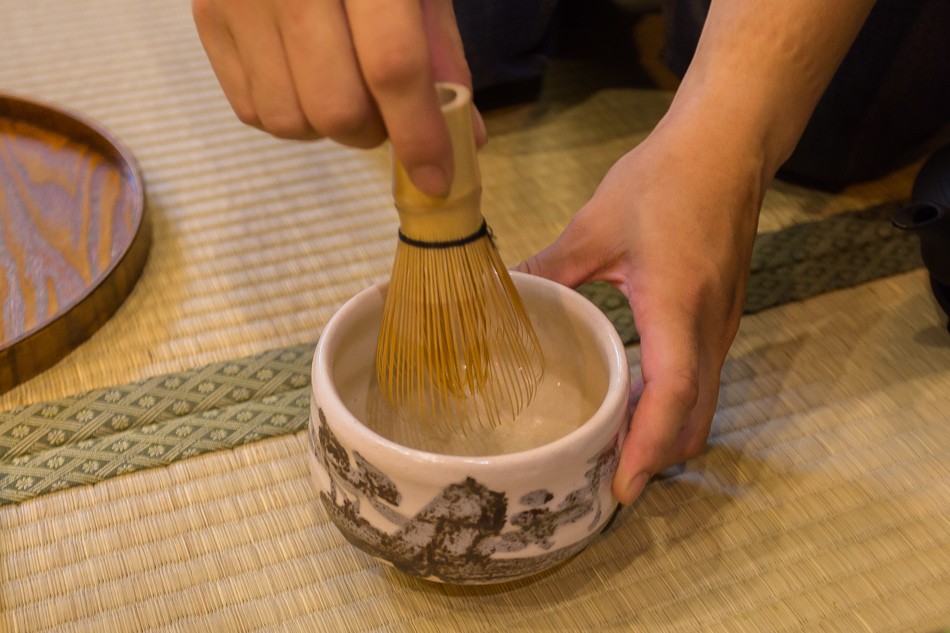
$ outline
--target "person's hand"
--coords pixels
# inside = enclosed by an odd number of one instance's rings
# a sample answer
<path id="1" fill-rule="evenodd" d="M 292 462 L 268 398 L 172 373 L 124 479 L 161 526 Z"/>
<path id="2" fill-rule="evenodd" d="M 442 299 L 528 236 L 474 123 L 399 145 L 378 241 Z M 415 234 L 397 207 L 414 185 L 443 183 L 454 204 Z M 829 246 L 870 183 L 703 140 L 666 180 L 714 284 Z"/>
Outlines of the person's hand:
<path id="1" fill-rule="evenodd" d="M 555 243 L 519 265 L 517 269 L 573 286 L 600 279 L 620 289 L 629 299 L 640 336 L 642 379 L 631 390 L 636 404 L 613 484 L 614 495 L 623 503 L 633 503 L 651 476 L 703 452 L 717 404 L 721 369 L 738 327 L 763 189 L 762 157 L 727 129 L 717 129 L 671 111 L 651 135 L 612 167 L 590 201 L 579 211 Z"/>
<path id="2" fill-rule="evenodd" d="M 434 86 L 435 81 L 451 81 L 471 87 L 471 79 L 450 0 L 193 0 L 193 13 L 200 38 L 227 99 L 240 120 L 280 137 L 298 139 L 330 138 L 346 145 L 364 148 L 376 146 L 388 136 L 396 154 L 419 189 L 434 196 L 446 193 L 453 175 L 451 145 Z M 485 127 L 476 111 L 473 120 L 477 144 L 485 144 Z"/>
<path id="3" fill-rule="evenodd" d="M 642 381 L 632 389 L 636 404 L 613 483 L 614 494 L 623 504 L 636 500 L 650 476 L 699 454 L 704 449 L 717 403 L 721 369 L 738 327 L 759 211 L 766 186 L 794 148 L 814 108 L 875 0 L 796 0 L 780 3 L 735 0 L 711 5 L 696 51 L 668 113 L 647 139 L 613 166 L 596 192 L 555 243 L 518 267 L 570 286 L 601 279 L 622 290 L 630 302 L 641 339 Z"/>

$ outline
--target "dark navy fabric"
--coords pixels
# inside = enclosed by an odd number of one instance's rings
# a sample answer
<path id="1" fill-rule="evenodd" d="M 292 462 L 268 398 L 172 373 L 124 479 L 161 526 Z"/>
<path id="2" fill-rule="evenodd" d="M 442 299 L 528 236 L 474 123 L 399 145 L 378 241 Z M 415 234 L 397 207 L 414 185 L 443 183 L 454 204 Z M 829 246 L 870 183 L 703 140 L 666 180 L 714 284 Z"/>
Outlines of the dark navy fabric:
<path id="1" fill-rule="evenodd" d="M 929 141 L 950 124 L 950 3 L 946 0 L 879 0 L 816 108 L 793 154 L 779 174 L 833 187 L 876 177 L 917 158 L 932 147 Z M 690 63 L 711 0 L 667 0 L 664 7 L 667 30 L 667 65 L 681 77 Z"/>
<path id="2" fill-rule="evenodd" d="M 558 0 L 454 0 L 454 8 L 468 63 L 472 73 L 475 90 L 499 85 L 514 84 L 539 78 L 549 61 L 553 19 Z"/>

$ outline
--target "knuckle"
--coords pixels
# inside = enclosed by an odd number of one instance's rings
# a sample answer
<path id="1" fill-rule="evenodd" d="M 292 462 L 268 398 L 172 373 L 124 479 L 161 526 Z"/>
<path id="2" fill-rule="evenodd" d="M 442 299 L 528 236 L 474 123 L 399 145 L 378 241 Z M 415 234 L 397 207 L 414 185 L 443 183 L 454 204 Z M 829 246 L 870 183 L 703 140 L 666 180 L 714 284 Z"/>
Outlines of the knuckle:
<path id="1" fill-rule="evenodd" d="M 690 266 L 691 279 L 684 287 L 684 295 L 692 305 L 702 305 L 709 302 L 710 298 L 719 296 L 722 286 L 722 275 L 718 269 L 703 260 Z"/>
<path id="2" fill-rule="evenodd" d="M 707 443 L 707 441 L 705 437 L 699 434 L 695 434 L 688 438 L 684 444 L 683 451 L 683 455 L 684 461 L 691 460 L 702 455 L 705 450 Z"/>
<path id="3" fill-rule="evenodd" d="M 368 94 L 364 92 L 344 96 L 344 90 L 334 93 L 340 96 L 330 101 L 316 97 L 303 102 L 303 107 L 307 118 L 315 129 L 321 134 L 346 145 L 362 148 L 369 148 L 377 146 L 385 140 L 386 134 L 383 124 Z"/>
<path id="4" fill-rule="evenodd" d="M 261 127 L 269 133 L 279 138 L 292 139 L 297 139 L 306 137 L 311 130 L 310 126 L 308 122 L 301 112 L 289 109 L 285 109 L 264 114 L 260 116 Z"/>
<path id="5" fill-rule="evenodd" d="M 251 104 L 245 103 L 233 103 L 232 108 L 240 121 L 245 124 L 259 129 L 263 127 L 262 122 L 256 110 Z"/>
<path id="6" fill-rule="evenodd" d="M 388 50 L 370 56 L 363 71 L 368 85 L 375 91 L 389 91 L 400 90 L 414 83 L 417 78 L 425 69 L 426 60 L 406 51 Z"/>
<path id="7" fill-rule="evenodd" d="M 681 372 L 668 378 L 665 385 L 665 390 L 670 398 L 682 403 L 691 409 L 697 404 L 699 395 L 699 384 L 697 375 L 693 372 Z"/>
<path id="8" fill-rule="evenodd" d="M 317 127 L 323 134 L 335 138 L 348 138 L 358 136 L 368 126 L 369 114 L 367 107 L 355 106 L 349 103 L 336 102 L 322 109 L 311 117 Z"/>

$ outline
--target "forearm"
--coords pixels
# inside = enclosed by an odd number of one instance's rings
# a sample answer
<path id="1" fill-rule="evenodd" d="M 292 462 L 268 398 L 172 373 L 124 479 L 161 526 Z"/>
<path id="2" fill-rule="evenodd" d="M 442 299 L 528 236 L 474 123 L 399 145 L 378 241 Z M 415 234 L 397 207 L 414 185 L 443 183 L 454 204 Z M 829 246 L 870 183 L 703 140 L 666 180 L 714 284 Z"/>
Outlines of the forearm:
<path id="1" fill-rule="evenodd" d="M 714 141 L 754 147 L 760 152 L 764 187 L 791 153 L 817 103 L 873 6 L 873 0 L 713 0 L 697 50 L 671 108 L 670 117 L 686 117 L 695 121 Z"/>

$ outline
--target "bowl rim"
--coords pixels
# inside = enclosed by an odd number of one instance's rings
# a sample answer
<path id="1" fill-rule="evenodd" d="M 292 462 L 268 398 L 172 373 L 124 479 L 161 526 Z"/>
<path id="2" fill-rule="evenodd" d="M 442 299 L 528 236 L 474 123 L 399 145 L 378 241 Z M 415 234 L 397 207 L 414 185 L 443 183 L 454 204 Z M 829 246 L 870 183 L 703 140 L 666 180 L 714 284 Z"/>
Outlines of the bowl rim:
<path id="1" fill-rule="evenodd" d="M 330 375 L 330 366 L 326 356 L 335 349 L 334 334 L 350 320 L 349 315 L 372 298 L 374 294 L 388 288 L 389 280 L 376 283 L 360 291 L 350 299 L 331 317 L 321 334 L 315 350 L 311 372 L 311 391 L 315 403 L 318 382 L 326 387 L 320 395 L 342 413 L 334 423 L 384 451 L 399 453 L 418 462 L 437 463 L 441 465 L 484 465 L 501 466 L 523 462 L 550 452 L 556 453 L 578 446 L 582 446 L 611 422 L 618 409 L 623 412 L 623 425 L 629 424 L 630 374 L 625 348 L 616 330 L 605 314 L 584 296 L 572 289 L 554 281 L 530 274 L 511 271 L 511 276 L 517 287 L 520 282 L 551 287 L 580 311 L 592 334 L 609 354 L 607 365 L 608 374 L 607 389 L 599 406 L 587 420 L 571 432 L 553 441 L 522 451 L 490 455 L 459 455 L 431 452 L 402 445 L 374 431 L 356 417 L 343 401 Z M 321 410 L 327 409 L 326 403 L 320 403 Z"/>

